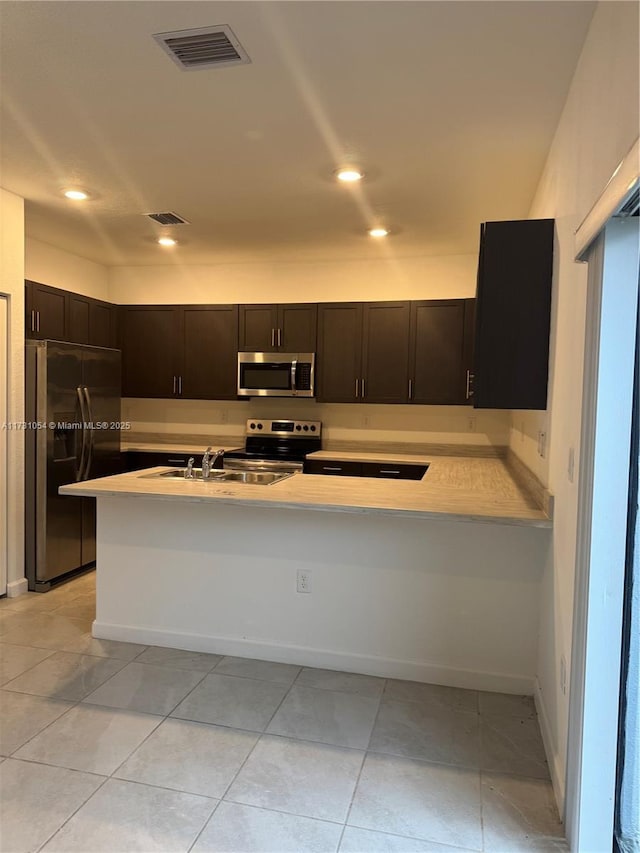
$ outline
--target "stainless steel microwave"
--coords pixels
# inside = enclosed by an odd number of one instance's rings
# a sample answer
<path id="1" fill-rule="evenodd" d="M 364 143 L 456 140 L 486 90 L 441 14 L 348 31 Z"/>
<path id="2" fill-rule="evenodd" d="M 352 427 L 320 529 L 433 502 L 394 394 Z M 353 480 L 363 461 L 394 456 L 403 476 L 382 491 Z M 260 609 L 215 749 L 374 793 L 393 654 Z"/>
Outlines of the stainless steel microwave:
<path id="1" fill-rule="evenodd" d="M 306 397 L 314 397 L 314 377 L 315 353 L 288 353 L 240 352 L 238 356 L 237 392 L 239 396 Z"/>

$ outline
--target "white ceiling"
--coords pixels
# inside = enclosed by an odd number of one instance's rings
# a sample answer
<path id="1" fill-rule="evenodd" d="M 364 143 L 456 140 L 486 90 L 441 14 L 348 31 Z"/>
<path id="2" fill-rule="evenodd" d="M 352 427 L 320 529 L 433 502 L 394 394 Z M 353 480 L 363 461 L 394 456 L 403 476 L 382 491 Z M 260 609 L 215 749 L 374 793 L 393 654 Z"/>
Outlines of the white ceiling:
<path id="1" fill-rule="evenodd" d="M 37 2 L 5 0 L 0 1 L 2 105 L 1 121 L 1 185 L 26 199 L 27 234 L 106 265 L 174 263 L 210 263 L 248 257 L 363 257 L 376 250 L 364 230 L 378 220 L 391 228 L 394 252 L 435 255 L 475 252 L 481 220 L 526 217 L 594 9 L 593 2 L 405 2 L 401 0 L 250 2 L 90 0 Z M 228 23 L 250 56 L 251 64 L 184 72 L 158 47 L 151 34 Z M 173 210 L 193 224 L 172 229 L 181 246 L 167 252 L 153 242 L 163 230 L 140 214 Z M 331 171 L 345 161 L 360 164 L 368 177 L 357 189 L 336 185 Z M 83 205 L 62 199 L 60 189 L 72 183 L 88 188 L 96 197 Z"/>

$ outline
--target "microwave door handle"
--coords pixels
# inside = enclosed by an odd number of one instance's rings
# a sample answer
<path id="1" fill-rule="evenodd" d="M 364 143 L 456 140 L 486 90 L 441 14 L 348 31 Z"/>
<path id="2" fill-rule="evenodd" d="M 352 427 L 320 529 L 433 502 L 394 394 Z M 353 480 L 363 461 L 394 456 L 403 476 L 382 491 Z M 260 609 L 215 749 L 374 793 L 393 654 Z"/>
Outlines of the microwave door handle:
<path id="1" fill-rule="evenodd" d="M 291 387 L 293 392 L 297 391 L 296 390 L 296 380 L 297 364 L 297 360 L 293 359 L 291 363 Z"/>

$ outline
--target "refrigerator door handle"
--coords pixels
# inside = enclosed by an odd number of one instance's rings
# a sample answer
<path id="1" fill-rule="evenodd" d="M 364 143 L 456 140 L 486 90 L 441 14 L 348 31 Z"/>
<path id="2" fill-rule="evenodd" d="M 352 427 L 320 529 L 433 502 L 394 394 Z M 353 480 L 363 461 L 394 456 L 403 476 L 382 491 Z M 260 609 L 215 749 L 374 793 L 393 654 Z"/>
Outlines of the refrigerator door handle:
<path id="1" fill-rule="evenodd" d="M 93 454 L 93 420 L 90 395 L 88 387 L 83 385 L 83 391 L 86 403 L 88 415 L 88 423 L 86 427 L 87 443 L 88 450 L 84 473 L 83 480 L 89 479 L 89 474 L 91 466 Z"/>
<path id="2" fill-rule="evenodd" d="M 87 438 L 86 425 L 88 420 L 85 408 L 85 403 L 82 391 L 83 391 L 82 386 L 77 386 L 76 392 L 79 404 L 82 423 L 81 436 L 82 440 L 80 457 L 80 461 L 76 473 L 76 481 L 79 482 L 84 479 L 84 474 L 85 460 L 87 449 Z"/>

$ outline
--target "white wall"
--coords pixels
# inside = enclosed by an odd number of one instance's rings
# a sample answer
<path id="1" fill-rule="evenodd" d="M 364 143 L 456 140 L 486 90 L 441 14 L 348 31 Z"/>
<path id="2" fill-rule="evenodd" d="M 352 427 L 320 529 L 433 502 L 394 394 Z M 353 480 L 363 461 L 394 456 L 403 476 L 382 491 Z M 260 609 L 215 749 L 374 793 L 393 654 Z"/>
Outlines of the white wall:
<path id="1" fill-rule="evenodd" d="M 8 396 L 7 417 L 9 422 L 23 423 L 24 417 L 24 203 L 22 198 L 0 188 L 0 292 L 8 297 L 9 324 L 8 361 Z M 8 501 L 7 513 L 8 543 L 7 589 L 9 595 L 15 595 L 27 588 L 24 573 L 24 434 L 21 430 L 8 430 L 7 435 L 7 454 L 11 464 L 7 471 Z M 0 345 L 4 347 L 6 341 L 1 341 Z"/>
<path id="2" fill-rule="evenodd" d="M 108 300 L 108 272 L 107 267 L 27 236 L 25 242 L 25 278 L 45 284 L 99 299 Z"/>
<path id="3" fill-rule="evenodd" d="M 312 261 L 291 259 L 275 262 L 253 261 L 250 256 L 239 256 L 238 262 L 207 266 L 181 266 L 177 251 L 172 266 L 116 267 L 109 270 L 109 299 L 122 304 L 166 303 L 242 303 L 356 301 L 474 297 L 476 287 L 477 255 L 396 258 L 392 255 L 380 260 L 331 260 L 329 256 Z"/>
<path id="4" fill-rule="evenodd" d="M 556 498 L 553 550 L 542 580 L 541 622 L 538 675 L 545 733 L 558 798 L 563 801 L 568 719 L 568 695 L 559 691 L 560 656 L 570 662 L 576 541 L 578 470 L 572 484 L 567 475 L 569 449 L 574 448 L 578 460 L 581 414 L 586 293 L 586 266 L 574 263 L 574 233 L 611 176 L 638 136 L 638 5 L 634 3 L 604 2 L 597 7 L 529 216 L 557 219 L 552 330 L 549 413 L 512 413 L 511 448 L 546 481 Z M 541 428 L 548 433 L 548 460 L 537 458 L 535 436 Z"/>
<path id="5" fill-rule="evenodd" d="M 94 635 L 99 637 L 332 668 L 461 687 L 531 694 L 535 666 L 540 566 L 549 543 L 549 529 L 515 525 L 402 518 L 382 514 L 268 507 L 119 496 L 98 498 L 98 599 Z M 299 568 L 312 571 L 312 594 L 296 593 L 296 578 Z"/>

